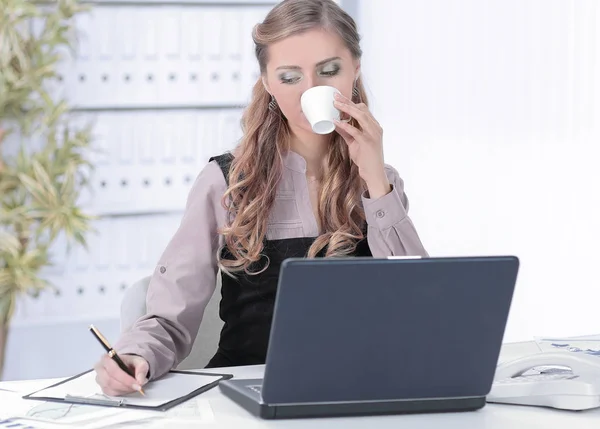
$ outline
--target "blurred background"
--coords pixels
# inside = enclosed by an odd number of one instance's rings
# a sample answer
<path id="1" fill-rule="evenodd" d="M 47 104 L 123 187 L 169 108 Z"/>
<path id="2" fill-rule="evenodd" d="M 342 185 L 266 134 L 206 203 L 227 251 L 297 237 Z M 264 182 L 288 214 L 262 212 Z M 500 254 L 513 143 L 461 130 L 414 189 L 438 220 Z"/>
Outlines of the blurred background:
<path id="1" fill-rule="evenodd" d="M 599 333 L 597 305 L 600 294 L 600 190 L 600 6 L 596 0 L 342 0 L 338 2 L 357 20 L 363 39 L 363 74 L 374 115 L 383 126 L 386 162 L 395 166 L 405 182 L 412 218 L 430 255 L 515 254 L 521 259 L 521 270 L 504 341 L 528 340 L 537 335 L 569 335 Z M 59 234 L 51 249 L 56 265 L 43 268 L 40 275 L 57 286 L 57 290 L 45 289 L 35 298 L 20 293 L 9 328 L 3 380 L 67 376 L 90 368 L 102 352 L 86 328 L 93 322 L 112 342 L 118 338 L 120 301 L 126 288 L 152 271 L 161 252 L 179 224 L 191 184 L 210 157 L 235 146 L 241 134 L 239 119 L 258 75 L 251 36 L 252 26 L 261 20 L 276 1 L 95 1 L 74 20 L 80 36 L 75 52 L 59 63 L 52 93 L 72 104 L 75 124 L 93 121 L 94 171 L 90 189 L 80 195 L 81 208 L 97 216 L 92 225 L 98 233 L 87 235 L 89 251 L 78 245 L 68 254 L 65 234 Z M 17 152 L 20 140 L 17 132 L 5 138 L 1 148 L 6 157 Z"/>

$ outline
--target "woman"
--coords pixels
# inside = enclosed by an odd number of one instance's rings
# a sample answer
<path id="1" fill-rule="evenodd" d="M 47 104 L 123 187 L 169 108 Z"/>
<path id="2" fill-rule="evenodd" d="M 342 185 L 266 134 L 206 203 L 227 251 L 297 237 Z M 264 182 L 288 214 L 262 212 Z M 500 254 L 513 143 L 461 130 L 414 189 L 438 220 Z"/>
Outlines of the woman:
<path id="1" fill-rule="evenodd" d="M 122 372 L 113 361 L 105 356 L 96 364 L 97 380 L 105 393 L 115 395 L 137 390 L 149 379 L 158 378 L 181 362 L 190 352 L 206 306 L 214 291 L 218 267 L 222 272 L 222 296 L 220 313 L 224 323 L 217 352 L 207 366 L 216 367 L 264 363 L 280 264 L 287 257 L 427 255 L 407 212 L 408 203 L 398 171 L 383 163 L 382 128 L 369 112 L 360 74 L 361 51 L 355 22 L 332 0 L 285 0 L 272 9 L 263 22 L 255 27 L 253 34 L 261 77 L 254 87 L 251 101 L 243 116 L 244 137 L 234 152 L 213 158 L 203 169 L 191 189 L 182 223 L 161 257 L 149 286 L 146 315 L 121 337 L 115 347 L 129 366 L 135 369 L 135 379 Z M 337 97 L 335 105 L 350 121 L 336 122 L 336 131 L 328 135 L 315 134 L 301 111 L 300 98 L 303 92 L 319 84 L 337 87 L 343 96 Z"/>

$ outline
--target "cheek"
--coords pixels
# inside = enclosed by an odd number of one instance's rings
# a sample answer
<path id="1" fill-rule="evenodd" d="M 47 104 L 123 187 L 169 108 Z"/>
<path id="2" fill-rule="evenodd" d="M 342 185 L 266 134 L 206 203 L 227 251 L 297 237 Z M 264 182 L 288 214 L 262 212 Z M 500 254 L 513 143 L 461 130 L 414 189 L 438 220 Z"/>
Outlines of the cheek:
<path id="1" fill-rule="evenodd" d="M 278 91 L 274 95 L 278 102 L 279 106 L 283 113 L 287 116 L 292 116 L 296 115 L 301 111 L 300 102 L 300 98 L 302 94 L 302 89 L 299 85 L 297 86 L 291 86 L 288 88 L 282 88 Z"/>
<path id="2" fill-rule="evenodd" d="M 340 91 L 344 97 L 351 99 L 354 85 L 354 78 L 350 76 L 344 76 L 338 76 L 331 78 L 321 84 L 325 85 L 329 85 L 334 87 Z"/>

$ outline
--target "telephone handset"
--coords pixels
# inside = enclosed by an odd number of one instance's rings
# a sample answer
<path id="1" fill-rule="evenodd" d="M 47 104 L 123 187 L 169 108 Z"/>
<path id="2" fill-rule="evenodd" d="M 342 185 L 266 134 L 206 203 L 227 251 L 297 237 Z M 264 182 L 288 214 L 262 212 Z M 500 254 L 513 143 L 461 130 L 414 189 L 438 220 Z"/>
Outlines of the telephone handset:
<path id="1" fill-rule="evenodd" d="M 539 353 L 500 364 L 496 370 L 493 386 L 487 398 L 487 402 L 540 406 L 572 410 L 581 410 L 600 407 L 600 357 L 588 355 L 584 353 L 556 352 L 552 353 Z M 533 369 L 538 369 L 534 374 L 526 374 Z"/>

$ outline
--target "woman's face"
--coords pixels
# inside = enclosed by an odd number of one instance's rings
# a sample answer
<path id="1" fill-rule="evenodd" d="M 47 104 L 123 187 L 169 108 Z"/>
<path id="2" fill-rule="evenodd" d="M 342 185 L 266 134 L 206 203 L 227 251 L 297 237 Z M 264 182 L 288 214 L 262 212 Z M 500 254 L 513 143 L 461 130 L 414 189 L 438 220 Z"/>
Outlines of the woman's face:
<path id="1" fill-rule="evenodd" d="M 288 121 L 292 129 L 299 128 L 306 131 L 312 132 L 309 122 L 301 111 L 300 96 L 307 90 L 315 86 L 326 85 L 336 87 L 346 98 L 351 98 L 353 86 L 359 72 L 359 62 L 354 59 L 340 37 L 333 33 L 320 29 L 314 29 L 302 34 L 289 37 L 269 46 L 268 51 L 268 62 L 266 66 L 266 74 L 263 78 L 267 91 L 274 96 L 281 110 Z"/>

